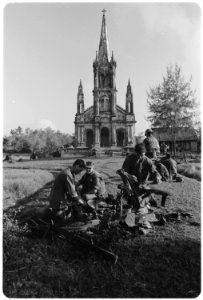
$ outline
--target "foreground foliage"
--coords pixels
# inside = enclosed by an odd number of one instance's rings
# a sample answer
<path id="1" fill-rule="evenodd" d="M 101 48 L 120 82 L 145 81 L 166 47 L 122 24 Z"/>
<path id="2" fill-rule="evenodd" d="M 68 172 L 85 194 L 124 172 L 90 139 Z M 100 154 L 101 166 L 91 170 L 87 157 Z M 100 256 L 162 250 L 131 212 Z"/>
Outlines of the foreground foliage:
<path id="1" fill-rule="evenodd" d="M 185 297 L 189 298 L 198 296 L 200 287 L 200 247 L 199 242 L 194 239 L 186 239 L 184 235 L 184 226 L 180 224 L 168 225 L 164 227 L 158 227 L 154 229 L 150 236 L 134 236 L 122 237 L 115 243 L 109 243 L 112 251 L 116 252 L 119 257 L 119 263 L 114 265 L 94 253 L 79 249 L 73 247 L 65 241 L 59 239 L 58 242 L 53 244 L 43 239 L 31 239 L 25 236 L 25 228 L 21 229 L 15 224 L 10 224 L 8 218 L 5 222 L 6 235 L 4 239 L 4 292 L 6 296 L 11 297 L 53 298 L 86 297 L 102 298 L 123 297 Z M 179 232 L 179 236 L 176 236 L 175 232 Z"/>
<path id="2" fill-rule="evenodd" d="M 14 219 L 18 211 L 16 207 L 8 210 L 4 213 L 4 245 L 3 258 L 4 262 L 3 289 L 4 293 L 7 297 L 24 298 L 30 297 L 35 298 L 78 298 L 82 297 L 89 298 L 150 298 L 155 297 L 168 298 L 186 298 L 197 297 L 200 292 L 200 228 L 199 224 L 200 218 L 200 183 L 193 179 L 184 178 L 184 182 L 179 183 L 173 182 L 163 183 L 163 187 L 171 192 L 172 196 L 166 204 L 165 212 L 172 212 L 181 209 L 193 214 L 195 222 L 191 224 L 180 222 L 168 223 L 163 226 L 155 226 L 147 236 L 127 232 L 126 234 L 119 233 L 119 238 L 115 239 L 115 234 L 111 236 L 105 235 L 100 237 L 102 243 L 119 257 L 118 263 L 114 265 L 95 253 L 75 247 L 60 238 L 54 243 L 46 239 L 29 237 L 26 227 L 20 228 Z M 105 178 L 108 192 L 115 195 L 117 190 L 117 184 L 121 182 L 115 171 L 121 166 L 120 158 L 113 158 L 104 160 L 94 160 L 96 169 L 102 173 Z M 41 191 L 35 196 L 26 203 L 34 207 L 37 203 L 43 205 L 49 204 L 45 200 L 49 195 L 51 184 Z M 55 162 L 55 170 L 59 167 L 60 161 Z"/>

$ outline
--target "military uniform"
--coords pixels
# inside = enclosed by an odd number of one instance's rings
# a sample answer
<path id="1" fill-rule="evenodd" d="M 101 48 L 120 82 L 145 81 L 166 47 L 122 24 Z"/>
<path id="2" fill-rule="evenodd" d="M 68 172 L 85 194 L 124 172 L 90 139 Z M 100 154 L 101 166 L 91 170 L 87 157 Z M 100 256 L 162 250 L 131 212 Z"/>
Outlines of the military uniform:
<path id="1" fill-rule="evenodd" d="M 155 164 L 156 168 L 159 173 L 160 174 L 163 181 L 167 181 L 169 178 L 169 173 L 166 167 L 166 165 L 165 167 L 162 163 L 158 162 L 156 163 Z"/>
<path id="2" fill-rule="evenodd" d="M 100 181 L 99 176 L 101 176 L 97 172 L 93 170 L 90 174 L 86 173 L 83 176 L 79 181 L 77 185 L 79 186 L 82 185 L 81 194 L 82 197 L 85 194 L 90 194 L 96 196 L 97 193 L 100 189 Z"/>
<path id="3" fill-rule="evenodd" d="M 157 156 L 157 153 L 161 152 L 160 151 L 159 143 L 157 139 L 153 136 L 149 136 L 144 139 L 143 143 L 146 149 L 146 156 L 150 158 L 153 158 Z"/>
<path id="4" fill-rule="evenodd" d="M 160 177 L 160 176 L 155 167 L 153 164 L 152 160 L 145 156 L 140 157 L 135 153 L 132 154 L 127 156 L 124 162 L 122 168 L 125 169 L 123 170 L 131 175 L 137 176 L 136 177 L 137 179 L 139 184 L 143 184 L 147 183 L 147 181 L 150 175 L 151 175 L 151 178 L 156 181 L 159 181 Z"/>
<path id="5" fill-rule="evenodd" d="M 53 210 L 57 210 L 62 209 L 66 207 L 68 202 L 74 200 L 78 199 L 78 195 L 75 188 L 75 182 L 74 175 L 72 174 L 70 169 L 68 168 L 60 173 L 56 178 L 49 197 L 50 205 L 50 206 Z"/>
<path id="6" fill-rule="evenodd" d="M 169 173 L 170 178 L 171 177 L 176 177 L 177 175 L 177 165 L 176 161 L 171 158 L 163 158 L 161 161 L 161 163 L 165 166 L 166 166 L 167 169 Z"/>

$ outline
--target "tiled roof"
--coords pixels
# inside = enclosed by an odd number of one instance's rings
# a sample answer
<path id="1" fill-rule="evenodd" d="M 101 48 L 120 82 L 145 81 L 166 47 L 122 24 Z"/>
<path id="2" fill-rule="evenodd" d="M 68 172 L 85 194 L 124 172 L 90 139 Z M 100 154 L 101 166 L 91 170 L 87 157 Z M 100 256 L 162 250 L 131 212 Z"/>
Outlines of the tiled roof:
<path id="1" fill-rule="evenodd" d="M 175 133 L 176 141 L 192 141 L 192 140 L 196 141 L 198 138 L 196 133 L 194 129 L 193 128 L 185 127 L 178 127 L 177 129 L 176 127 Z M 154 136 L 156 136 L 159 141 L 171 141 L 171 140 L 173 137 L 173 135 L 171 131 L 171 128 L 153 128 Z"/>

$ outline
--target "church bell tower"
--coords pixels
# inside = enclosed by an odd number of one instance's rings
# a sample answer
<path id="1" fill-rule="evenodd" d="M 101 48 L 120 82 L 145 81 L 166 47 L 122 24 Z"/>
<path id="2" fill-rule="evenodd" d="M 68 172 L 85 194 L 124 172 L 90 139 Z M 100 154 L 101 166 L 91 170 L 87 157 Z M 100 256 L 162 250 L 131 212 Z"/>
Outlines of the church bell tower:
<path id="1" fill-rule="evenodd" d="M 97 132 L 99 131 L 98 126 L 100 122 L 103 115 L 108 115 L 111 119 L 116 116 L 116 95 L 117 93 L 115 81 L 116 71 L 116 61 L 114 60 L 113 51 L 111 57 L 109 51 L 109 45 L 107 32 L 105 10 L 103 10 L 102 24 L 101 31 L 99 47 L 98 52 L 96 52 L 96 56 L 95 60 L 93 64 L 94 82 L 93 97 L 94 101 L 93 106 L 94 104 L 94 115 L 95 133 L 95 137 L 96 145 L 100 143 Z M 113 125 L 111 130 L 111 134 L 113 138 Z M 112 144 L 115 144 L 114 140 Z"/>
<path id="2" fill-rule="evenodd" d="M 76 144 L 78 148 L 95 148 L 99 150 L 103 149 L 104 150 L 109 149 L 119 151 L 124 147 L 133 147 L 134 143 L 135 127 L 135 122 L 136 124 L 133 108 L 133 95 L 130 81 L 128 81 L 125 103 L 125 109 L 117 104 L 116 72 L 117 63 L 115 62 L 113 51 L 110 56 L 106 22 L 106 11 L 102 10 L 102 20 L 99 46 L 93 64 L 93 105 L 88 108 L 84 109 L 84 96 L 82 82 L 79 84 L 77 96 L 77 112 L 75 118 L 75 134 Z"/>

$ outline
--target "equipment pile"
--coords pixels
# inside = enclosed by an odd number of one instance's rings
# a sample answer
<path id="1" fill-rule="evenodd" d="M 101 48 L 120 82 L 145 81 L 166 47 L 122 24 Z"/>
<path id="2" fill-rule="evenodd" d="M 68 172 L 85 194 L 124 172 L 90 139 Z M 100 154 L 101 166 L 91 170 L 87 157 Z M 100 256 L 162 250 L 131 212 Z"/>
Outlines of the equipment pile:
<path id="1" fill-rule="evenodd" d="M 121 239 L 126 239 L 133 238 L 140 234 L 147 234 L 152 230 L 155 225 L 163 225 L 169 222 L 180 222 L 184 220 L 188 221 L 193 217 L 189 213 L 178 211 L 171 214 L 160 212 L 157 202 L 160 198 L 161 206 L 165 206 L 166 199 L 171 194 L 160 189 L 151 189 L 146 186 L 138 187 L 133 177 L 121 169 L 117 171 L 124 183 L 118 186 L 119 191 L 116 196 L 110 195 L 106 198 L 100 199 L 94 203 L 91 202 L 86 208 L 83 208 L 86 220 L 73 220 L 70 216 L 70 209 L 57 215 L 52 212 L 50 208 L 38 207 L 25 208 L 17 215 L 18 223 L 24 226 L 26 224 L 31 236 L 36 235 L 49 239 L 53 242 L 60 238 L 65 240 L 79 249 L 85 249 L 93 251 L 116 263 L 118 258 L 117 255 L 111 252 L 112 245 L 114 245 Z"/>

